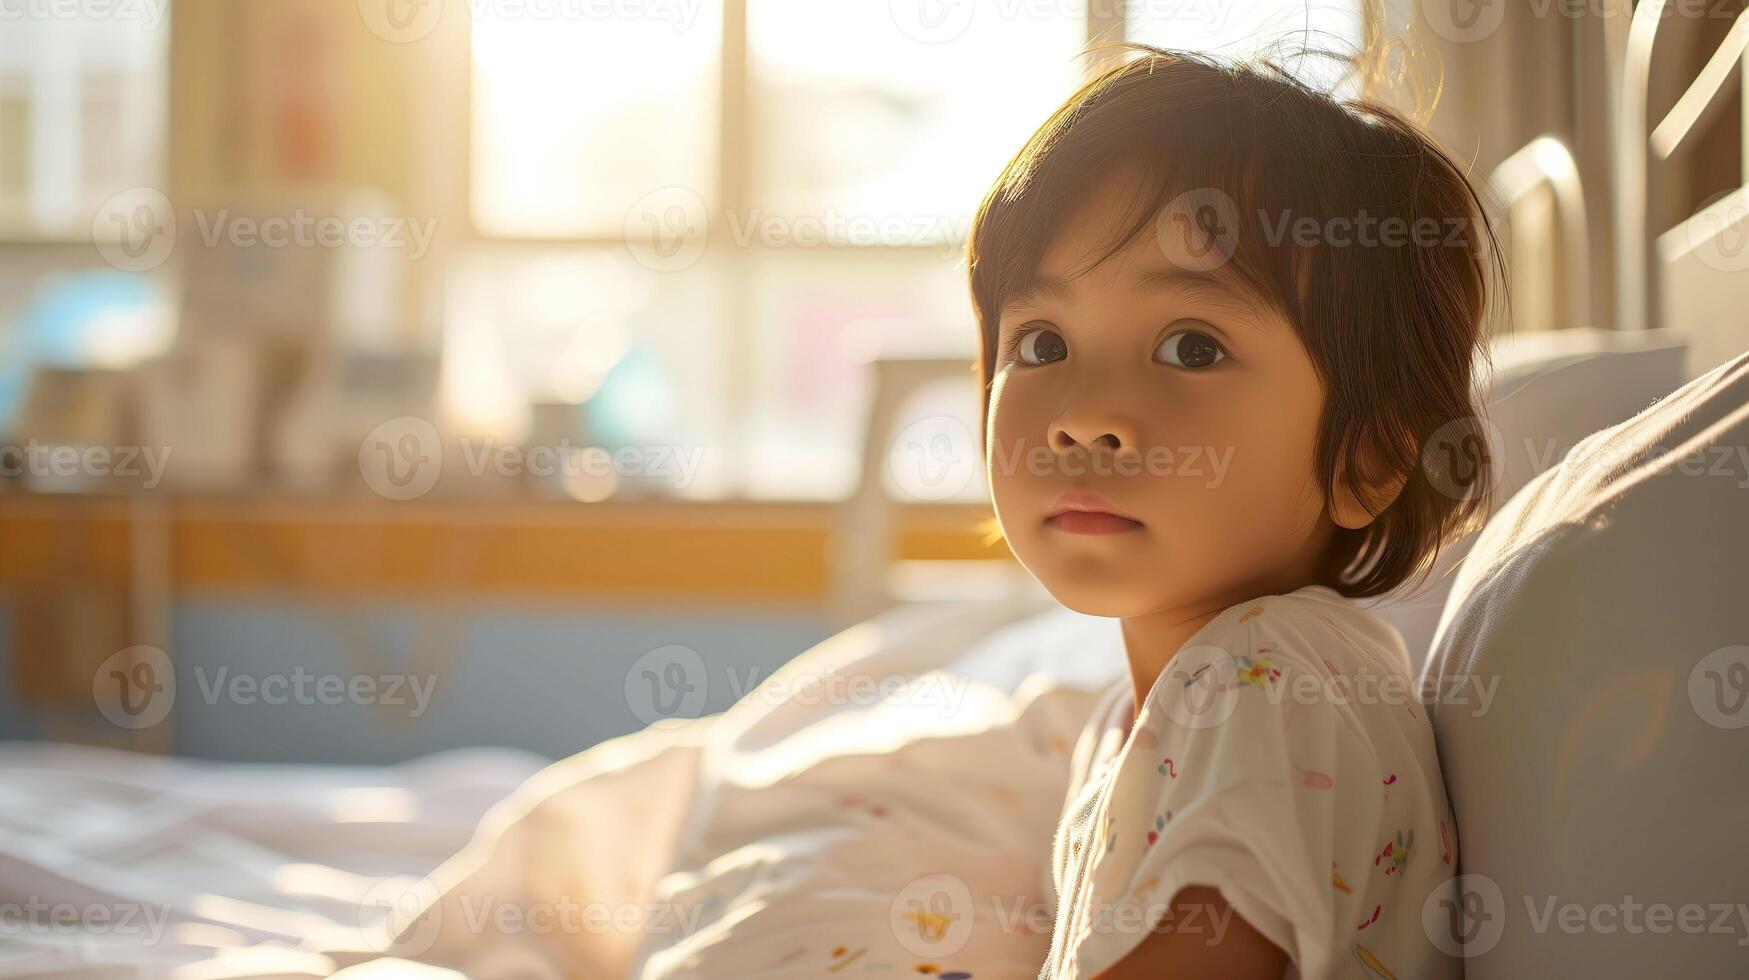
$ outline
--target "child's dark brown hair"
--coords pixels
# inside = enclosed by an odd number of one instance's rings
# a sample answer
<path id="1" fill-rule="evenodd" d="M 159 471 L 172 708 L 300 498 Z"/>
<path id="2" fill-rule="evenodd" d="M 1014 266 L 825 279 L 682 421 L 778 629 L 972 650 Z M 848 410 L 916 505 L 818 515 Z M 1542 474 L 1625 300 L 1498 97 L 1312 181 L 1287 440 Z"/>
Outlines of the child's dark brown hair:
<path id="1" fill-rule="evenodd" d="M 1486 358 L 1484 321 L 1490 260 L 1501 270 L 1499 247 L 1478 196 L 1458 165 L 1416 126 L 1386 106 L 1337 98 L 1268 62 L 1233 64 L 1140 45 L 1125 45 L 1131 56 L 1088 83 L 1048 119 L 1005 167 L 979 208 L 967 245 L 970 286 L 981 334 L 979 365 L 986 417 L 1002 306 L 1032 283 L 1055 231 L 1102 175 L 1119 165 L 1134 165 L 1141 175 L 1134 220 L 1113 230 L 1111 245 L 1089 268 L 1149 233 L 1176 201 L 1228 201 L 1236 233 L 1220 238 L 1230 256 L 1221 269 L 1285 316 L 1308 352 L 1326 391 L 1315 462 L 1326 495 L 1341 479 L 1377 518 L 1363 529 L 1337 528 L 1319 578 L 1351 598 L 1383 594 L 1432 567 L 1441 547 L 1475 526 L 1491 509 L 1493 493 L 1473 379 L 1479 358 Z M 1372 465 L 1406 480 L 1400 493 L 1381 510 L 1357 470 Z M 1309 240 L 1295 232 L 1302 226 L 1320 230 Z"/>

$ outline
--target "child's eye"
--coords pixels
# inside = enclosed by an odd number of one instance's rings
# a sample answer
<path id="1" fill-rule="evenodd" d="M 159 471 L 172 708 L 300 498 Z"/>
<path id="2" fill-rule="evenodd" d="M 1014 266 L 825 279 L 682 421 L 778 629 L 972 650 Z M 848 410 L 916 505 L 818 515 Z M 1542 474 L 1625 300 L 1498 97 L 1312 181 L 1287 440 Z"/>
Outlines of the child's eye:
<path id="1" fill-rule="evenodd" d="M 1189 329 L 1173 333 L 1161 341 L 1155 353 L 1155 359 L 1163 363 L 1191 369 L 1199 369 L 1208 367 L 1227 356 L 1220 343 L 1205 332 Z"/>
<path id="2" fill-rule="evenodd" d="M 1048 327 L 1037 326 L 1023 329 L 1015 346 L 1015 354 L 1021 362 L 1030 365 L 1040 365 L 1060 361 L 1066 358 L 1068 351 L 1066 342 L 1058 332 Z"/>

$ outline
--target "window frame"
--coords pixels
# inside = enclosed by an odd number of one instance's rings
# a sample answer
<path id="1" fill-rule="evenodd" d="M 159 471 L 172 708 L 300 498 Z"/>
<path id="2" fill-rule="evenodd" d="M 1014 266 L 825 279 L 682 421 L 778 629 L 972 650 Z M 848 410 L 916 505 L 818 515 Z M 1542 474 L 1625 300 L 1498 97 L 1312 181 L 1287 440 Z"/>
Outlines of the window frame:
<path id="1" fill-rule="evenodd" d="M 91 197 L 84 184 L 86 173 L 81 145 L 80 173 L 74 177 L 78 198 L 77 216 L 69 226 L 47 230 L 29 217 L 35 195 L 30 180 L 32 165 L 28 155 L 24 161 L 26 183 L 22 197 L 4 203 L 19 205 L 16 213 L 8 206 L 0 206 L 0 247 L 88 248 L 94 244 L 108 244 L 121 241 L 119 234 L 105 233 L 97 219 L 107 202 L 116 195 L 141 186 L 165 190 L 171 177 L 172 136 L 172 76 L 175 49 L 172 36 L 175 20 L 169 4 L 165 6 L 163 18 L 150 30 L 157 40 L 160 69 L 152 83 L 150 96 L 137 89 L 124 89 L 121 100 L 122 107 L 147 97 L 156 97 L 162 126 L 155 150 L 138 161 L 145 169 L 102 197 Z M 30 94 L 40 81 L 39 73 L 33 72 L 14 76 L 28 97 L 24 101 L 33 115 L 39 111 L 38 99 Z M 81 101 L 77 127 L 85 125 L 85 103 Z M 80 81 L 80 93 L 84 95 L 84 79 Z M 0 83 L 0 91 L 10 87 Z"/>
<path id="2" fill-rule="evenodd" d="M 828 249 L 851 254 L 873 250 L 884 252 L 936 249 L 940 244 L 893 244 L 808 242 L 777 245 L 752 244 L 742 249 L 713 238 L 705 249 L 721 270 L 718 300 L 720 338 L 725 355 L 718 359 L 723 413 L 731 432 L 746 433 L 757 409 L 757 333 L 751 272 L 760 255 L 787 251 Z M 726 228 L 729 214 L 751 214 L 753 149 L 757 139 L 750 101 L 752 62 L 748 27 L 750 0 L 722 0 L 715 194 L 706 211 L 709 227 Z M 542 236 L 488 234 L 481 230 L 474 211 L 472 57 L 471 44 L 468 55 L 469 94 L 463 194 L 471 248 L 584 249 L 627 247 L 624 235 L 564 235 Z M 1117 51 L 1091 51 L 1097 44 L 1125 39 L 1127 4 L 1121 0 L 1086 0 L 1081 43 L 1089 54 L 1084 59 L 1083 80 L 1093 78 L 1122 55 Z M 1373 16 L 1368 4 L 1359 4 L 1363 38 Z M 731 498 L 746 496 L 744 482 L 737 480 L 730 490 Z M 736 445 L 729 449 L 739 454 L 747 447 Z"/>

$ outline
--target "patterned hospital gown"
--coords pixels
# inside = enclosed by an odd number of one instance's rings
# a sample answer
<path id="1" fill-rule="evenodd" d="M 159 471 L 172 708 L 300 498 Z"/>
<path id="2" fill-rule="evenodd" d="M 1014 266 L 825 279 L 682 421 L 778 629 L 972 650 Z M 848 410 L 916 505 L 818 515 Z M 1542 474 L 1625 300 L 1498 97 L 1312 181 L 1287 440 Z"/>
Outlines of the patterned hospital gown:
<path id="1" fill-rule="evenodd" d="M 1457 858 L 1454 821 L 1441 779 L 1432 732 L 1399 633 L 1326 586 L 1311 586 L 1228 608 L 1193 636 L 1151 688 L 1133 725 L 1130 680 L 1126 677 L 1107 694 L 1076 747 L 1070 791 L 1053 848 L 1052 877 L 1057 899 L 1051 951 L 1040 978 L 1092 977 L 1117 963 L 1144 941 L 1174 895 L 1189 884 L 1217 887 L 1232 909 L 1289 956 L 1288 977 L 1457 978 L 1461 963 L 1443 952 Z M 1187 916 L 1180 927 L 1216 938 L 1221 923 Z"/>

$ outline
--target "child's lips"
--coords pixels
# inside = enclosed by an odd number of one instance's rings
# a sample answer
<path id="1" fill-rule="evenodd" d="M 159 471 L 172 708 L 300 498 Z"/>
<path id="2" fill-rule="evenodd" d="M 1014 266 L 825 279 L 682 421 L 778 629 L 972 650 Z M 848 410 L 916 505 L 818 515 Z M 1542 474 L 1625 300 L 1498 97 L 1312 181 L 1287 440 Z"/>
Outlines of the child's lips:
<path id="1" fill-rule="evenodd" d="M 1044 522 L 1046 526 L 1069 533 L 1080 534 L 1112 534 L 1141 529 L 1142 523 L 1121 510 L 1099 495 L 1087 491 L 1073 490 L 1060 495 Z"/>
<path id="2" fill-rule="evenodd" d="M 1046 526 L 1066 533 L 1094 535 L 1116 534 L 1141 529 L 1142 524 L 1132 519 L 1106 512 L 1069 510 L 1053 514 L 1045 520 Z"/>

